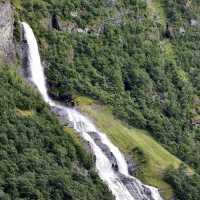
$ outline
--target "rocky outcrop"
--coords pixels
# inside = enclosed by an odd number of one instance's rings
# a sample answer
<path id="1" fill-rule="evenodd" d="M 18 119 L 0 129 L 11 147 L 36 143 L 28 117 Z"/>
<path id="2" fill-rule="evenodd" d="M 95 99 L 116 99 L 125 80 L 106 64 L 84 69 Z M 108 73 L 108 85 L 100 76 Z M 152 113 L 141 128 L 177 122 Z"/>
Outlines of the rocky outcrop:
<path id="1" fill-rule="evenodd" d="M 26 77 L 28 81 L 31 81 L 27 78 L 30 77 L 31 71 L 30 73 L 29 63 L 28 48 L 28 44 L 24 36 L 24 30 L 22 27 L 22 30 L 20 46 L 18 53 L 22 61 L 22 67 L 23 65 L 22 72 L 24 76 L 25 77 Z"/>
<path id="2" fill-rule="evenodd" d="M 14 21 L 12 9 L 11 5 L 9 1 L 4 1 L 6 2 L 0 2 L 0 58 L 6 60 L 7 62 L 11 61 L 14 57 L 15 53 L 13 39 L 13 27 Z"/>
<path id="3" fill-rule="evenodd" d="M 128 155 L 127 157 L 126 155 L 126 160 L 128 167 L 128 171 L 130 175 L 134 176 L 138 168 L 138 167 L 132 158 L 132 156 Z"/>
<path id="4" fill-rule="evenodd" d="M 68 121 L 68 116 L 67 111 L 61 108 L 57 107 L 51 107 L 52 111 L 55 113 L 58 118 L 60 123 L 65 126 L 69 126 L 70 125 Z"/>
<path id="5" fill-rule="evenodd" d="M 112 168 L 116 171 L 118 171 L 118 166 L 117 161 L 113 154 L 108 147 L 108 146 L 103 143 L 99 135 L 95 132 L 87 132 L 94 140 L 96 144 L 97 144 L 107 157 L 110 161 L 112 165 Z"/>
<path id="6" fill-rule="evenodd" d="M 107 0 L 107 5 L 108 7 L 112 7 L 116 5 L 117 1 L 115 0 Z"/>
<path id="7" fill-rule="evenodd" d="M 126 186 L 128 190 L 134 198 L 136 200 L 156 200 L 153 197 L 152 191 L 151 191 L 150 187 L 144 185 L 139 181 L 133 177 L 129 176 L 130 177 L 124 176 L 125 175 L 119 173 L 119 175 L 118 173 L 120 179 L 125 186 Z M 142 197 L 141 195 L 142 193 Z"/>

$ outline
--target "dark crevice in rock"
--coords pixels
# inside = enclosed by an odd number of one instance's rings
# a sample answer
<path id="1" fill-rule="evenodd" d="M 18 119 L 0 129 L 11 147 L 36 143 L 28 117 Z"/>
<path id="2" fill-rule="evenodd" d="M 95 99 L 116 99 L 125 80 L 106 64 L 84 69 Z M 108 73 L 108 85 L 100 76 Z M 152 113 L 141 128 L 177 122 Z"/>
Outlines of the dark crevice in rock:
<path id="1" fill-rule="evenodd" d="M 59 31 L 61 30 L 61 25 L 60 27 L 58 16 L 55 14 L 54 13 L 51 20 L 52 26 L 53 28 Z"/>
<path id="2" fill-rule="evenodd" d="M 172 28 L 168 25 L 170 24 L 167 24 L 165 33 L 164 34 L 165 37 L 169 39 L 172 39 L 174 36 Z"/>
<path id="3" fill-rule="evenodd" d="M 55 94 L 50 92 L 49 95 L 50 97 L 56 101 L 62 102 L 64 104 L 70 107 L 74 107 L 75 105 L 74 99 L 72 95 L 67 93 L 65 94 Z"/>

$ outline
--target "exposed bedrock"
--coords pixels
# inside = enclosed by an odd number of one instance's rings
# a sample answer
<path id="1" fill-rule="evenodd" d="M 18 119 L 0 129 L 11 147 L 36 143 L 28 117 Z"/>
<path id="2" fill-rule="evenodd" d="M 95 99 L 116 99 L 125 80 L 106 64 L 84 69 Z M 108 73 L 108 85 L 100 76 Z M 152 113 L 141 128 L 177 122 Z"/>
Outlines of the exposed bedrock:
<path id="1" fill-rule="evenodd" d="M 142 184 L 137 181 L 139 180 L 137 180 L 133 177 L 128 177 L 123 175 L 119 173 L 118 175 L 123 184 L 125 185 L 131 194 L 135 199 L 136 200 L 155 200 L 152 198 L 152 194 L 150 189 Z"/>
<path id="2" fill-rule="evenodd" d="M 133 157 L 129 155 L 125 157 L 128 167 L 128 171 L 130 175 L 135 175 L 136 170 L 137 172 L 138 166 L 137 165 L 132 158 Z"/>
<path id="3" fill-rule="evenodd" d="M 117 161 L 113 154 L 110 150 L 107 145 L 103 144 L 100 137 L 99 137 L 98 133 L 94 132 L 88 132 L 89 135 L 93 138 L 95 142 L 100 148 L 104 153 L 110 161 L 114 170 L 117 171 L 118 171 L 118 166 Z"/>
<path id="4" fill-rule="evenodd" d="M 13 41 L 13 27 L 14 21 L 12 8 L 9 0 L 4 2 L 0 2 L 0 58 L 8 62 L 12 61 L 14 58 L 15 53 L 15 49 Z"/>
<path id="5" fill-rule="evenodd" d="M 20 49 L 19 54 L 21 58 L 23 67 L 23 73 L 25 77 L 30 77 L 29 63 L 28 50 L 28 46 L 27 42 L 24 37 L 23 37 L 21 39 L 20 45 Z M 24 31 L 22 28 L 22 36 L 25 36 L 24 35 Z"/>
<path id="6" fill-rule="evenodd" d="M 148 187 L 144 186 L 143 184 L 133 177 L 129 176 L 126 176 L 120 173 L 119 174 L 117 161 L 113 154 L 108 147 L 108 146 L 103 143 L 102 142 L 100 136 L 95 132 L 87 132 L 94 140 L 95 142 L 101 149 L 110 161 L 112 163 L 112 167 L 113 167 L 122 183 L 123 183 L 131 194 L 135 199 L 136 200 L 153 200 L 152 196 L 151 191 Z M 132 164 L 130 158 L 129 160 L 129 165 L 130 169 L 128 170 L 135 170 L 135 166 L 136 167 L 133 163 Z"/>
<path id="7" fill-rule="evenodd" d="M 55 113 L 59 120 L 62 125 L 67 125 L 68 127 L 69 123 L 68 120 L 68 116 L 67 111 L 61 108 L 57 107 L 51 107 L 51 110 Z"/>

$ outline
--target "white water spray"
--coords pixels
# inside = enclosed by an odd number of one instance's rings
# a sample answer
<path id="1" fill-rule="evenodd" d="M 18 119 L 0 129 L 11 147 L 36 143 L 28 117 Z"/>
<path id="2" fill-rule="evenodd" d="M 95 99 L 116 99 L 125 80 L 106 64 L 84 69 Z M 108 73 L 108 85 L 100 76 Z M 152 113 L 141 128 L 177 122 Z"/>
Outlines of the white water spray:
<path id="1" fill-rule="evenodd" d="M 130 176 L 128 172 L 128 167 L 125 159 L 123 155 L 116 146 L 112 144 L 106 135 L 98 131 L 96 127 L 92 124 L 90 120 L 84 116 L 74 109 L 68 108 L 57 103 L 52 100 L 48 95 L 44 73 L 39 53 L 37 42 L 34 35 L 33 31 L 27 23 L 23 22 L 22 25 L 24 32 L 24 37 L 28 45 L 28 59 L 31 73 L 29 78 L 35 85 L 38 89 L 45 101 L 51 106 L 58 109 L 62 110 L 62 112 L 67 114 L 69 122 L 72 124 L 74 129 L 81 134 L 84 139 L 89 142 L 96 157 L 96 168 L 100 177 L 108 186 L 117 200 L 162 200 L 159 193 L 157 189 L 149 186 L 143 185 L 140 181 L 135 178 Z M 115 158 L 116 159 L 119 170 L 118 172 L 113 169 L 111 161 L 109 159 L 100 147 L 96 144 L 94 139 L 90 136 L 89 132 L 95 132 L 101 140 L 102 143 L 106 145 Z M 145 190 L 149 190 L 151 194 L 145 194 Z"/>

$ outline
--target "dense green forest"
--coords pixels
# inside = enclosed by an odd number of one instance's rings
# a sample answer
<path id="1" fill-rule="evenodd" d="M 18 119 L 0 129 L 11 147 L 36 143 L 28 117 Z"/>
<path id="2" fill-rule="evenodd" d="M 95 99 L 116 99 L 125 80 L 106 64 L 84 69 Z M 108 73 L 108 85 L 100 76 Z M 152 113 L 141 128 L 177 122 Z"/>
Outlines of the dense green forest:
<path id="1" fill-rule="evenodd" d="M 166 174 L 165 179 L 171 184 L 174 189 L 176 195 L 176 199 L 179 200 L 197 200 L 199 199 L 200 191 L 200 176 L 197 174 L 190 176 L 186 175 L 185 167 L 183 166 L 181 166 L 179 170 L 170 169 Z"/>
<path id="2" fill-rule="evenodd" d="M 57 199 L 59 200 L 66 199 L 87 200 L 101 199 L 108 200 L 113 199 L 106 186 L 103 185 L 94 169 L 92 156 L 85 151 L 79 142 L 76 141 L 69 133 L 65 133 L 63 129 L 55 117 L 36 91 L 26 84 L 13 69 L 11 70 L 1 65 L 0 70 L 0 123 L 0 200 L 20 200 L 24 199 L 37 200 L 53 200 Z"/>
<path id="3" fill-rule="evenodd" d="M 49 93 L 53 98 L 61 100 L 67 103 L 77 95 L 88 96 L 99 101 L 103 104 L 110 105 L 115 115 L 126 122 L 131 126 L 145 129 L 149 131 L 153 137 L 172 153 L 178 157 L 195 170 L 198 175 L 188 176 L 183 170 L 169 171 L 166 180 L 174 186 L 177 197 L 182 200 L 187 199 L 197 200 L 200 195 L 199 187 L 200 161 L 200 132 L 198 124 L 200 120 L 200 32 L 199 0 L 154 0 L 150 1 L 140 0 L 104 0 L 100 1 L 96 0 L 91 1 L 85 0 L 12 0 L 15 11 L 15 39 L 19 42 L 20 30 L 19 21 L 25 20 L 31 25 L 38 38 L 42 58 L 45 62 L 45 68 L 49 89 Z M 190 182 L 192 186 L 187 191 L 189 197 L 184 194 L 185 189 Z"/>

